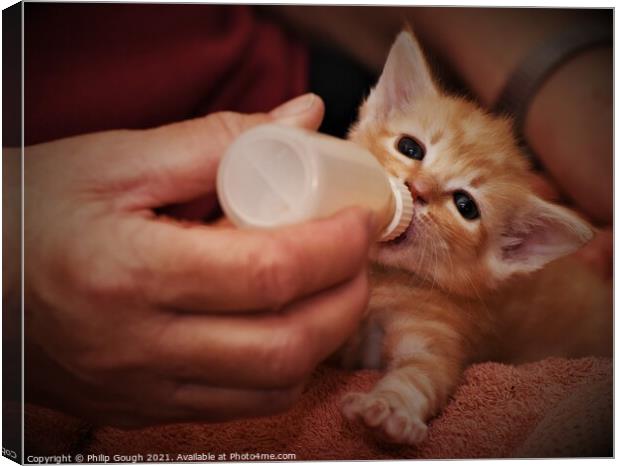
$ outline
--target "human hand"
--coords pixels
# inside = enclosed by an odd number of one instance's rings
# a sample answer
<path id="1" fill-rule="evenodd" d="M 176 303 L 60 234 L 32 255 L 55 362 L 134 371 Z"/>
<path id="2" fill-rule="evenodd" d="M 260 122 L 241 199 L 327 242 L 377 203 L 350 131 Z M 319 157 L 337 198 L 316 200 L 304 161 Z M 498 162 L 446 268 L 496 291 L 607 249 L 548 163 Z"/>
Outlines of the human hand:
<path id="1" fill-rule="evenodd" d="M 309 373 L 353 332 L 366 306 L 368 289 L 365 265 L 373 228 L 369 212 L 353 208 L 326 219 L 272 231 L 248 231 L 165 217 L 154 213 L 163 206 L 187 202 L 214 193 L 217 162 L 228 144 L 244 129 L 270 121 L 316 129 L 322 117 L 323 104 L 315 95 L 291 102 L 267 114 L 253 115 L 222 113 L 146 131 L 112 131 L 70 138 L 25 148 L 25 278 L 26 400 L 47 404 L 99 423 L 128 427 L 176 421 L 215 421 L 274 413 L 292 405 Z"/>

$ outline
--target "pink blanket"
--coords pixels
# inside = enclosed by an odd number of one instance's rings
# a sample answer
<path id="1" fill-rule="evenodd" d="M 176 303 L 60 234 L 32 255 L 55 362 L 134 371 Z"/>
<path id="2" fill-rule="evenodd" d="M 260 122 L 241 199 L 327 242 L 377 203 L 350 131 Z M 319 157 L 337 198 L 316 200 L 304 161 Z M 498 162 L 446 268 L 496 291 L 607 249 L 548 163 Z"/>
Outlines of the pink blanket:
<path id="1" fill-rule="evenodd" d="M 337 409 L 340 398 L 350 390 L 369 389 L 381 374 L 371 371 L 352 373 L 329 368 L 320 368 L 297 405 L 289 412 L 277 416 L 218 424 L 184 424 L 129 431 L 105 427 L 97 428 L 47 409 L 29 406 L 26 415 L 27 454 L 78 454 L 131 455 L 164 454 L 171 460 L 191 459 L 177 455 L 195 455 L 193 459 L 207 459 L 209 454 L 235 459 L 230 453 L 294 454 L 297 460 L 393 459 L 400 458 L 470 458 L 612 456 L 612 363 L 610 359 L 598 358 L 567 359 L 551 358 L 540 362 L 517 366 L 489 363 L 473 365 L 465 372 L 462 383 L 441 415 L 431 422 L 428 437 L 419 447 L 397 447 L 378 443 L 362 427 L 345 422 Z"/>

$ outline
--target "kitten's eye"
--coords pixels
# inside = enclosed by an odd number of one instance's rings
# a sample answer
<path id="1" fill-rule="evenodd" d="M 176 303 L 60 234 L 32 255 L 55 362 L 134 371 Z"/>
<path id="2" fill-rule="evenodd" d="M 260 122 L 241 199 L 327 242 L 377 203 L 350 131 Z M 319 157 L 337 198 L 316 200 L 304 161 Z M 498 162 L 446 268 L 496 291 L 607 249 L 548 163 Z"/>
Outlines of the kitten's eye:
<path id="1" fill-rule="evenodd" d="M 474 220 L 480 216 L 478 209 L 473 199 L 466 193 L 462 191 L 456 191 L 453 195 L 454 202 L 457 209 L 463 218 L 470 220 Z"/>
<path id="2" fill-rule="evenodd" d="M 398 140 L 397 147 L 398 151 L 409 158 L 417 160 L 422 160 L 425 155 L 425 151 L 423 147 L 414 139 L 408 136 L 403 136 Z"/>

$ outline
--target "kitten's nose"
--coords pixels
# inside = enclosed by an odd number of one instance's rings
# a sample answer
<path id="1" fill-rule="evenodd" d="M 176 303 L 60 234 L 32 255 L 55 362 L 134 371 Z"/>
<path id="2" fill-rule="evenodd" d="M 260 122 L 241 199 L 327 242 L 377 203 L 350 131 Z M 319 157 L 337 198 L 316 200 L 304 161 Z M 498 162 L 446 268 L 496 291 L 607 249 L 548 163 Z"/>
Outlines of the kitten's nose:
<path id="1" fill-rule="evenodd" d="M 421 179 L 417 179 L 406 182 L 408 186 L 413 198 L 414 202 L 421 204 L 427 204 L 428 200 L 432 187 L 431 183 L 427 181 Z"/>

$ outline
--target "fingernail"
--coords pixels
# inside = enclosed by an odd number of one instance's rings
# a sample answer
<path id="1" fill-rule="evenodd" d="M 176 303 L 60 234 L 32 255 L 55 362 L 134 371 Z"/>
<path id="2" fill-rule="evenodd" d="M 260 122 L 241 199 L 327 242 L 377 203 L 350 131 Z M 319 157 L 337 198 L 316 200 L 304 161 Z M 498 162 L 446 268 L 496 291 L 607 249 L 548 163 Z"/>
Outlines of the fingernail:
<path id="1" fill-rule="evenodd" d="M 308 93 L 297 97 L 280 105 L 270 112 L 271 115 L 276 118 L 285 118 L 290 117 L 307 112 L 315 103 L 318 97 L 313 93 Z"/>

